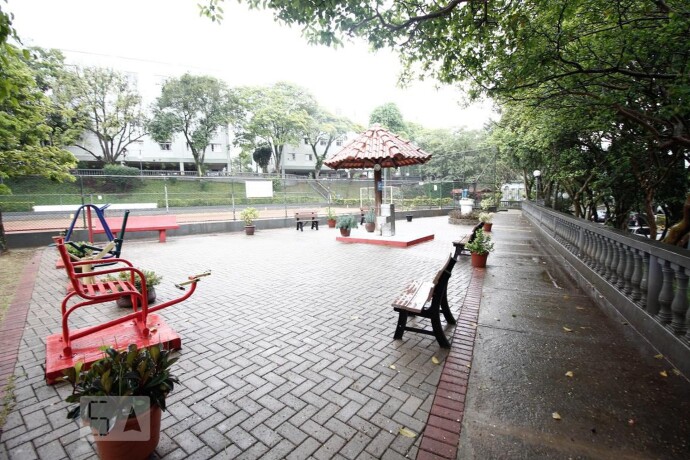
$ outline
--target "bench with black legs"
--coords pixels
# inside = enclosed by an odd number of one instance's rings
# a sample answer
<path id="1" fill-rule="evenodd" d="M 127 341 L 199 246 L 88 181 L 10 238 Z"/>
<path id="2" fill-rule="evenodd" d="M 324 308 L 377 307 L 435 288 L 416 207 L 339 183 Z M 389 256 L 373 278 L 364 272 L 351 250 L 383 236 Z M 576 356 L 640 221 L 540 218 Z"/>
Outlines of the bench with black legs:
<path id="1" fill-rule="evenodd" d="M 457 258 L 449 256 L 443 267 L 436 275 L 432 281 L 413 281 L 407 285 L 403 291 L 392 304 L 393 308 L 399 314 L 394 339 L 402 339 L 405 331 L 414 332 L 434 336 L 442 348 L 450 348 L 450 343 L 446 337 L 443 329 L 440 316 L 443 315 L 448 325 L 457 323 L 449 308 L 447 297 L 447 285 Z M 407 321 L 410 316 L 430 319 L 432 330 L 408 326 Z"/>
<path id="2" fill-rule="evenodd" d="M 317 211 L 299 211 L 295 213 L 296 225 L 296 229 L 302 231 L 305 223 L 310 223 L 312 229 L 318 230 L 318 224 L 319 226 Z"/>
<path id="3" fill-rule="evenodd" d="M 465 249 L 466 244 L 472 242 L 476 238 L 476 234 L 477 230 L 482 229 L 484 225 L 484 222 L 479 222 L 472 230 L 470 234 L 464 236 L 461 240 L 453 241 L 453 244 L 455 248 L 455 252 L 453 257 L 457 259 L 460 255 L 470 255 L 470 252 Z"/>

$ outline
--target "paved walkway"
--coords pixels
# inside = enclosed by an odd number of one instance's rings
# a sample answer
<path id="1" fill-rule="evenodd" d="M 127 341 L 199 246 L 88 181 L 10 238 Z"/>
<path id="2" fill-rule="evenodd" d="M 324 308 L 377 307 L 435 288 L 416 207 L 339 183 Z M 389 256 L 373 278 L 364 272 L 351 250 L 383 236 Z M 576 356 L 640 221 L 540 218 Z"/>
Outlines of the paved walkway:
<path id="1" fill-rule="evenodd" d="M 689 384 L 625 326 L 604 316 L 579 293 L 533 240 L 531 230 L 518 211 L 498 214 L 493 233 L 497 244 L 486 271 L 470 269 L 468 257 L 456 265 L 449 287 L 449 302 L 459 319 L 450 352 L 440 349 L 433 338 L 407 332 L 403 341 L 392 340 L 396 319 L 390 303 L 408 279 L 432 277 L 452 249 L 451 241 L 468 232 L 472 226 L 450 226 L 445 218 L 416 219 L 399 225 L 434 230 L 435 240 L 406 249 L 337 243 L 335 230 L 296 232 L 293 228 L 261 231 L 251 238 L 239 233 L 172 238 L 165 244 L 127 241 L 122 254 L 141 268 L 155 268 L 165 279 L 157 289 L 160 300 L 179 295 L 172 283 L 209 268 L 213 271 L 190 300 L 162 313 L 184 339 L 177 370 L 181 383 L 170 397 L 157 454 L 158 458 L 388 458 L 688 458 Z M 67 386 L 46 386 L 43 379 L 44 337 L 59 330 L 57 311 L 64 291 L 65 275 L 55 268 L 56 250 L 47 248 L 37 255 L 38 277 L 32 290 L 16 368 L 16 405 L 4 425 L 0 446 L 0 458 L 89 458 L 95 455 L 90 442 L 80 435 L 77 423 L 65 420 Z M 118 314 L 113 304 L 95 307 L 75 321 L 75 327 Z M 413 439 L 400 434 L 401 426 L 419 434 Z M 560 422 L 551 418 L 554 411 L 561 415 Z M 658 375 L 665 368 L 669 377 Z"/>

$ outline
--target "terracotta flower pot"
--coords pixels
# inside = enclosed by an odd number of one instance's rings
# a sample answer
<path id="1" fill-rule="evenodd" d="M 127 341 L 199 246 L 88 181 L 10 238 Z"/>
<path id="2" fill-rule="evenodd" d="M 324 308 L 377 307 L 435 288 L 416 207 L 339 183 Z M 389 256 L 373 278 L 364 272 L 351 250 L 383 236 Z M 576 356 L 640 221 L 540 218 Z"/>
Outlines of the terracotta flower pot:
<path id="1" fill-rule="evenodd" d="M 487 259 L 489 254 L 487 253 L 483 254 L 471 253 L 471 265 L 476 268 L 484 268 L 486 267 Z"/>
<path id="2" fill-rule="evenodd" d="M 491 222 L 485 222 L 483 228 L 484 231 L 487 232 L 491 232 L 492 224 Z"/>
<path id="3" fill-rule="evenodd" d="M 372 223 L 367 222 L 366 224 L 365 222 L 365 227 L 366 231 L 371 233 L 375 231 L 375 222 L 370 222 Z"/>
<path id="4" fill-rule="evenodd" d="M 244 227 L 246 236 L 247 235 L 254 235 L 255 230 L 255 226 L 251 225 L 253 226 L 246 226 Z"/>
<path id="5" fill-rule="evenodd" d="M 341 236 L 345 237 L 349 237 L 350 235 L 351 229 L 347 228 L 340 228 L 340 230 Z"/>
<path id="6" fill-rule="evenodd" d="M 161 415 L 161 409 L 157 406 L 153 406 L 138 418 L 131 418 L 126 421 L 118 421 L 115 425 L 124 423 L 126 427 L 117 429 L 117 434 L 120 436 L 128 431 L 140 430 L 143 427 L 148 426 L 150 431 L 150 435 L 149 439 L 145 441 L 121 440 L 107 440 L 109 435 L 102 438 L 96 436 L 95 440 L 99 456 L 101 460 L 120 460 L 125 459 L 130 460 L 147 459 L 156 448 L 158 444 L 160 435 Z"/>
<path id="7" fill-rule="evenodd" d="M 408 222 L 412 222 L 413 216 L 414 215 L 407 215 L 405 216 L 407 221 Z"/>
<path id="8" fill-rule="evenodd" d="M 127 308 L 131 308 L 132 304 L 130 296 L 123 296 L 117 299 L 116 303 L 118 307 Z M 156 294 L 155 287 L 147 288 L 147 299 L 149 305 L 153 304 L 156 300 L 157 296 Z"/>
<path id="9" fill-rule="evenodd" d="M 330 228 L 335 228 L 336 222 L 336 220 L 334 219 L 328 219 L 327 221 L 329 229 Z"/>

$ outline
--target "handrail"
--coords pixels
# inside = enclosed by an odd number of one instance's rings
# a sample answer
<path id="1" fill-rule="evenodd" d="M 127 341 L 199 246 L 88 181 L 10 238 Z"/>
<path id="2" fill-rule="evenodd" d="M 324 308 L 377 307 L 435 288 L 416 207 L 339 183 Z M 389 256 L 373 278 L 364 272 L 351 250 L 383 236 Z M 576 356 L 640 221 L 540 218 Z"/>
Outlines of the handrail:
<path id="1" fill-rule="evenodd" d="M 677 366 L 690 374 L 690 315 L 688 297 L 688 284 L 690 272 L 690 251 L 580 219 L 528 202 L 522 202 L 522 212 L 536 227 L 559 245 L 571 265 L 594 286 L 610 305 L 623 315 L 657 348 L 667 350 L 664 354 L 674 354 Z"/>

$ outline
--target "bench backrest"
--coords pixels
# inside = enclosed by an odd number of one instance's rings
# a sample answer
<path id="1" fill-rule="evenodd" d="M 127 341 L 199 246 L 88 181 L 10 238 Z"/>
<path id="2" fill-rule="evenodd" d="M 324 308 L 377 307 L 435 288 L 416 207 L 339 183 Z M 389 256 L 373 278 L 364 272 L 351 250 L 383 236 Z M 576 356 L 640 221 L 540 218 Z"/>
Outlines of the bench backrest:
<path id="1" fill-rule="evenodd" d="M 302 220 L 309 219 L 314 219 L 318 216 L 316 211 L 301 211 L 295 213 L 295 217 L 297 220 L 304 219 Z"/>
<path id="2" fill-rule="evenodd" d="M 441 297 L 446 293 L 447 285 L 456 261 L 452 254 L 451 254 L 441 270 L 437 273 L 433 281 L 434 287 L 432 299 L 432 303 L 437 304 L 441 301 Z"/>
<path id="3" fill-rule="evenodd" d="M 477 230 L 482 229 L 483 229 L 484 223 L 485 222 L 479 222 L 473 229 L 470 237 L 468 241 L 468 243 L 473 241 L 476 237 L 476 234 Z"/>
<path id="4" fill-rule="evenodd" d="M 82 291 L 81 284 L 76 277 L 76 274 L 73 262 L 67 250 L 63 237 L 52 237 L 55 243 L 68 276 L 70 283 L 75 291 L 81 293 Z"/>

